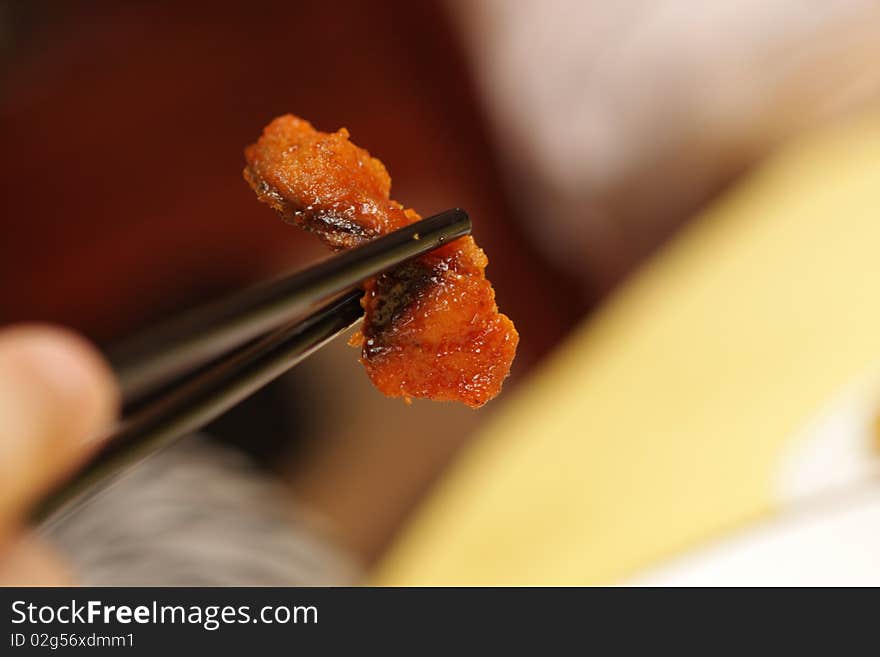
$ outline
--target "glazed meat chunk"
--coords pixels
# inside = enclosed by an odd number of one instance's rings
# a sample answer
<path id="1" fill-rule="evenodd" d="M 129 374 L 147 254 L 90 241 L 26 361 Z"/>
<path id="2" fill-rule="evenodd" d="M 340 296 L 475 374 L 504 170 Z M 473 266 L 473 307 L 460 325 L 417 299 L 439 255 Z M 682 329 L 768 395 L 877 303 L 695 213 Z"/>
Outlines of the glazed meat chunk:
<path id="1" fill-rule="evenodd" d="M 351 341 L 362 350 L 361 360 L 375 386 L 387 396 L 456 401 L 478 408 L 498 394 L 512 364 L 519 337 L 510 319 L 498 311 L 492 286 L 484 274 L 489 260 L 469 235 L 364 283 L 364 325 Z M 245 178 L 260 199 L 279 213 L 283 219 L 316 234 L 333 249 L 349 249 L 420 219 L 419 214 L 390 199 L 391 180 L 382 162 L 352 143 L 345 128 L 333 133 L 318 132 L 306 121 L 288 114 L 271 121 L 258 141 L 246 149 Z"/>

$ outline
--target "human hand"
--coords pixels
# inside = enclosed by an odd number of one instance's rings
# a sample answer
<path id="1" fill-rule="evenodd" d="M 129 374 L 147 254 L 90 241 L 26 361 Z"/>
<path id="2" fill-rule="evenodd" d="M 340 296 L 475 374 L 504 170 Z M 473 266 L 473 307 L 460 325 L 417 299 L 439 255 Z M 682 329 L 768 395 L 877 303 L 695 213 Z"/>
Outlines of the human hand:
<path id="1" fill-rule="evenodd" d="M 59 559 L 29 533 L 26 527 L 27 512 L 32 504 L 54 484 L 70 473 L 99 445 L 95 437 L 112 421 L 118 407 L 118 394 L 112 372 L 94 348 L 81 338 L 65 329 L 36 324 L 14 326 L 0 330 L 0 585 L 53 585 L 70 583 L 70 577 Z"/>

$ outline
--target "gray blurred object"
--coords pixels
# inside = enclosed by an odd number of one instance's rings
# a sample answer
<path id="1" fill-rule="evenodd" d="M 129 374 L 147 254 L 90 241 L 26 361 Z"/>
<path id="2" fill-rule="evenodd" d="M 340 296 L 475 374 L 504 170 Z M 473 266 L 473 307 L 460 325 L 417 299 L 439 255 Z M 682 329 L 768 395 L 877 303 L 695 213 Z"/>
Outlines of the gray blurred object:
<path id="1" fill-rule="evenodd" d="M 528 210 L 527 221 L 552 255 L 603 289 L 618 279 L 735 176 L 789 136 L 878 101 L 880 94 L 880 3 L 875 0 L 720 0 L 716 2 L 633 0 L 612 3 L 577 0 L 449 0 L 470 57 L 518 203 Z"/>
<path id="2" fill-rule="evenodd" d="M 362 575 L 360 565 L 336 538 L 329 524 L 293 500 L 290 492 L 231 448 L 215 445 L 199 437 L 191 437 L 149 459 L 52 528 L 46 539 L 58 547 L 72 565 L 77 583 L 93 586 L 332 586 L 357 584 Z"/>

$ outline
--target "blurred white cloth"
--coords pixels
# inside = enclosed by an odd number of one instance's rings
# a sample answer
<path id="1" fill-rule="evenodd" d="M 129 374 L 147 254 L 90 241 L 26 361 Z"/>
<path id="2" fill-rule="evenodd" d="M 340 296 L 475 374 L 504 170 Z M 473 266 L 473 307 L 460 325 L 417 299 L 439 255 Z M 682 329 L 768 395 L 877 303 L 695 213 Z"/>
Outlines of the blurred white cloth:
<path id="1" fill-rule="evenodd" d="M 780 519 L 753 527 L 697 552 L 683 556 L 658 569 L 639 576 L 629 581 L 631 585 L 663 586 L 880 586 L 880 481 L 829 500 L 823 504 L 809 505 L 785 515 Z"/>
<path id="2" fill-rule="evenodd" d="M 552 255 L 600 286 L 613 282 L 738 173 L 790 135 L 877 100 L 880 93 L 880 4 L 874 0 L 717 0 L 627 0 L 611 3 L 598 0 L 455 0 L 451 3 L 518 199 L 527 208 L 526 223 Z"/>
<path id="3" fill-rule="evenodd" d="M 843 392 L 793 439 L 775 483 L 783 510 L 779 514 L 675 558 L 632 579 L 629 583 L 636 585 L 680 586 L 880 586 L 880 461 L 878 457 L 880 378 L 875 374 L 855 383 Z"/>

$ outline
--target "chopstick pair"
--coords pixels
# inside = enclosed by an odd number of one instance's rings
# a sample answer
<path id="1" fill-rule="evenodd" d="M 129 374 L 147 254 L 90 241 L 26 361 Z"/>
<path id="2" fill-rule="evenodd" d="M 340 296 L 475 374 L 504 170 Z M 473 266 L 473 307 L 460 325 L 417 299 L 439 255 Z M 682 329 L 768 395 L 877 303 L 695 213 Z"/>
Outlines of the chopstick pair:
<path id="1" fill-rule="evenodd" d="M 202 427 L 309 356 L 362 318 L 360 283 L 366 279 L 470 233 L 471 222 L 465 211 L 455 208 L 420 221 L 285 278 L 238 293 L 199 309 L 124 343 L 107 354 L 120 383 L 124 406 L 134 406 L 170 385 L 175 386 L 124 419 L 104 441 L 105 446 L 82 470 L 43 500 L 32 516 L 33 520 L 55 522 L 104 488 L 105 484 L 151 454 Z M 179 381 L 201 367 L 203 371 Z"/>

